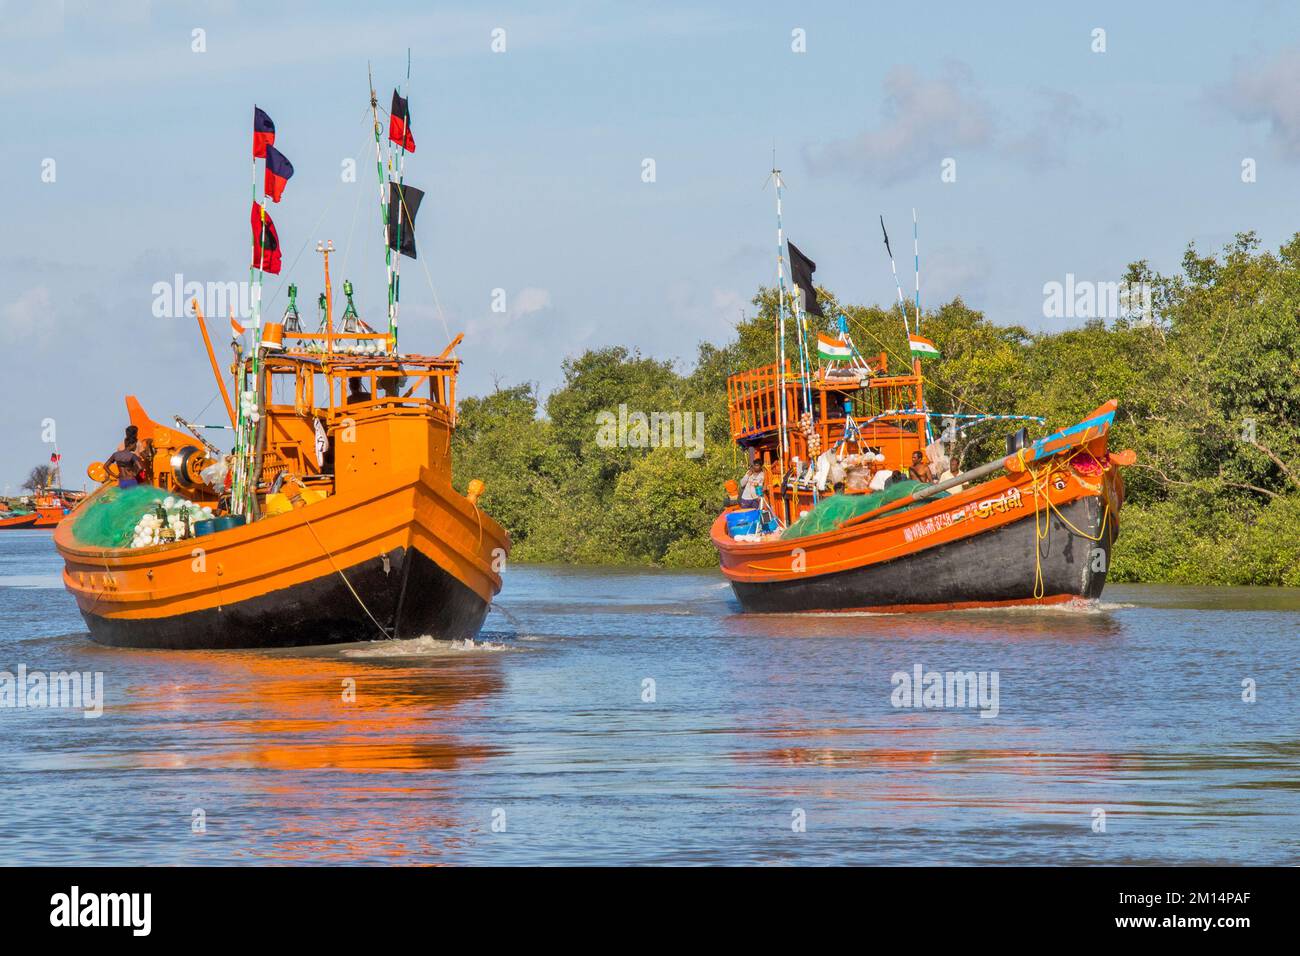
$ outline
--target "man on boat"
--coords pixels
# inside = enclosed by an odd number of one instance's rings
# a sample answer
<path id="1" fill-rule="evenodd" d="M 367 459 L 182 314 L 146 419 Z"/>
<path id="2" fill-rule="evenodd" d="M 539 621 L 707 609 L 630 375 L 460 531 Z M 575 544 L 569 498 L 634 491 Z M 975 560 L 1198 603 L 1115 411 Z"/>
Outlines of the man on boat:
<path id="1" fill-rule="evenodd" d="M 741 478 L 740 487 L 739 502 L 741 508 L 755 508 L 760 506 L 764 477 L 764 471 L 761 459 L 755 454 L 751 459 L 750 470 Z"/>
<path id="2" fill-rule="evenodd" d="M 371 400 L 371 394 L 365 387 L 364 379 L 358 377 L 349 379 L 349 394 L 347 400 L 347 404 L 357 404 L 367 402 Z"/>
<path id="3" fill-rule="evenodd" d="M 136 451 L 137 439 L 129 434 L 120 447 L 110 456 L 106 464 L 116 467 L 118 476 L 118 487 L 123 488 L 134 487 L 139 484 L 139 480 L 144 468 L 144 463 Z"/>
<path id="4" fill-rule="evenodd" d="M 948 460 L 949 463 L 947 468 L 940 477 L 940 481 L 945 481 L 957 476 L 961 472 L 960 459 L 958 454 L 955 450 Z M 964 488 L 964 484 L 959 484 L 949 489 L 949 493 L 954 495 L 960 493 Z"/>
<path id="5" fill-rule="evenodd" d="M 928 461 L 922 451 L 917 451 L 913 453 L 911 466 L 909 468 L 909 475 L 912 479 L 920 482 L 931 483 L 935 480 Z"/>

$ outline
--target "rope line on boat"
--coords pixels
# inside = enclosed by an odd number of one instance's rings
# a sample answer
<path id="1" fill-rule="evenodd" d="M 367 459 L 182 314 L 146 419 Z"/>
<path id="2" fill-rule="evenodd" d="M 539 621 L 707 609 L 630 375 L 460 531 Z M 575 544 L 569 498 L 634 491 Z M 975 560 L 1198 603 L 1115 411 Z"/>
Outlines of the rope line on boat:
<path id="1" fill-rule="evenodd" d="M 1022 468 L 1031 475 L 1030 487 L 1035 496 L 1035 540 L 1034 544 L 1035 568 L 1034 599 L 1039 600 L 1045 595 L 1045 588 L 1041 565 L 1042 549 L 1041 542 L 1050 540 L 1050 523 L 1052 512 L 1074 534 L 1089 541 L 1100 542 L 1105 535 L 1109 519 L 1109 498 L 1105 496 L 1102 519 L 1096 536 L 1090 535 L 1077 528 L 1061 511 L 1051 499 L 1048 489 L 1051 476 L 1055 471 L 1062 471 L 1077 457 L 1083 453 L 1083 449 L 1078 450 L 1063 463 L 1052 461 L 1041 472 L 1037 472 L 1026 463 L 1024 456 L 1025 448 L 1017 450 L 1017 459 Z M 1039 493 L 1039 478 L 1042 474 L 1041 497 Z M 1040 500 L 1045 501 L 1045 506 L 1040 506 Z M 1040 521 L 1040 512 L 1046 517 Z"/>
<path id="2" fill-rule="evenodd" d="M 392 636 L 377 620 L 358 593 L 353 587 L 342 570 L 338 566 L 332 554 L 319 538 L 309 520 L 304 518 L 304 523 L 329 559 L 332 565 L 356 600 L 386 640 L 391 640 Z"/>

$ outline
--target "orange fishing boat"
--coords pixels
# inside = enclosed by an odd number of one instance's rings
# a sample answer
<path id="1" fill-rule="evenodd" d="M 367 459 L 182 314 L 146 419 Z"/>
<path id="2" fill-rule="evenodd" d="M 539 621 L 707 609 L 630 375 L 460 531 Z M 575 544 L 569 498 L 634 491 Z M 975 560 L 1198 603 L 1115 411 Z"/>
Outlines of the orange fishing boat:
<path id="1" fill-rule="evenodd" d="M 1072 426 L 1030 442 L 1025 426 L 1006 438 L 1006 454 L 973 469 L 948 471 L 957 435 L 986 422 L 1045 421 L 1030 415 L 936 412 L 927 406 L 921 355 L 937 357 L 940 350 L 920 333 L 919 282 L 915 326 L 906 329 L 913 356 L 908 369 L 891 375 L 888 352 L 864 356 L 853 341 L 847 317 L 839 317 L 838 336 L 816 332 L 816 361 L 810 357 L 808 312 L 821 316 L 811 279 L 815 265 L 791 245 L 789 252 L 797 295 L 792 296 L 798 366 L 784 358 L 786 302 L 784 259 L 779 258 L 781 322 L 777 364 L 732 375 L 727 383 L 731 438 L 756 461 L 743 494 L 736 482 L 728 482 L 729 504 L 710 528 L 721 566 L 743 610 L 763 612 L 850 610 L 910 611 L 1060 602 L 1101 595 L 1125 493 L 1120 467 L 1135 462 L 1133 451 L 1111 452 L 1107 444 L 1117 402 L 1106 402 Z M 931 425 L 941 420 L 944 432 L 936 436 Z"/>
<path id="2" fill-rule="evenodd" d="M 35 509 L 36 518 L 32 526 L 38 528 L 52 528 L 58 525 L 71 510 L 71 504 L 60 492 L 50 491 L 37 496 L 35 502 Z"/>
<path id="3" fill-rule="evenodd" d="M 409 255 L 399 235 L 396 244 L 385 213 L 390 273 L 388 331 L 375 331 L 358 317 L 347 283 L 348 307 L 336 329 L 327 244 L 322 244 L 325 280 L 320 329 L 303 331 L 293 285 L 283 320 L 262 326 L 255 311 L 250 345 L 232 317 L 236 403 L 230 400 L 197 302 L 192 303 L 235 437 L 234 451 L 226 456 L 204 436 L 204 428 L 175 416 L 176 427 L 156 421 L 132 395 L 125 400 L 143 467 L 138 483 L 114 480 L 115 463 L 91 465 L 89 475 L 104 484 L 57 527 L 54 541 L 65 562 L 64 578 L 95 641 L 111 645 L 171 648 L 269 647 L 422 636 L 462 639 L 475 637 L 500 586 L 510 540 L 504 530 L 477 505 L 483 483 L 471 481 L 467 495 L 453 489 L 449 442 L 456 423 L 455 387 L 460 361 L 452 356 L 460 335 L 438 355 L 404 354 L 397 351 L 394 247 Z M 259 109 L 254 124 L 265 148 L 275 128 Z M 399 176 L 387 181 L 380 181 L 401 202 Z M 255 242 L 254 266 L 268 265 Z M 414 216 L 401 213 L 401 222 L 411 230 Z"/>
<path id="4" fill-rule="evenodd" d="M 1109 401 L 1073 427 L 1016 448 L 1004 457 L 936 483 L 896 483 L 877 492 L 817 491 L 816 471 L 808 468 L 808 435 L 790 420 L 788 453 L 779 452 L 775 366 L 733 376 L 729 383 L 733 438 L 762 457 L 765 480 L 760 515 L 733 503 L 715 521 L 710 532 L 723 570 L 744 610 L 768 612 L 867 609 L 899 611 L 1060 602 L 1101 595 L 1124 496 L 1119 467 L 1134 462 L 1133 452 L 1111 453 L 1106 442 L 1117 404 Z M 815 427 L 822 447 L 871 459 L 870 472 L 906 474 L 914 453 L 932 446 L 925 436 L 930 413 L 922 412 L 920 362 L 910 375 L 875 375 L 858 388 L 842 381 L 814 381 Z M 852 409 L 892 404 L 902 390 L 914 390 L 916 404 L 890 414 L 869 415 L 863 424 L 829 410 L 848 396 Z M 811 522 L 818 508 L 837 508 L 842 519 L 831 524 Z M 799 376 L 788 373 L 789 409 L 798 409 Z M 891 486 L 907 493 L 891 497 Z"/>
<path id="5" fill-rule="evenodd" d="M 6 511 L 0 513 L 0 529 L 15 529 L 31 527 L 39 517 L 35 511 Z"/>

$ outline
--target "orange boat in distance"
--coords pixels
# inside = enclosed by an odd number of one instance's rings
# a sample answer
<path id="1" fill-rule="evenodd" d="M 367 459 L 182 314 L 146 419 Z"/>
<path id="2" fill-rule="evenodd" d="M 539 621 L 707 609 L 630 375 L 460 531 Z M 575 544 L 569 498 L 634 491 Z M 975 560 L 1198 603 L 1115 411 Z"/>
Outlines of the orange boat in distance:
<path id="1" fill-rule="evenodd" d="M 37 520 L 38 516 L 36 512 L 17 511 L 0 512 L 0 529 L 15 529 L 32 527 Z"/>
<path id="2" fill-rule="evenodd" d="M 131 427 L 121 450 L 87 473 L 103 485 L 60 523 L 53 538 L 65 564 L 63 578 L 96 642 L 120 646 L 182 649 L 276 647 L 425 636 L 464 640 L 477 635 L 498 589 L 511 542 L 503 528 L 477 505 L 483 483 L 471 480 L 465 495 L 452 486 L 451 437 L 456 424 L 457 337 L 438 355 L 404 354 L 397 350 L 395 250 L 414 255 L 412 235 L 394 237 L 382 205 L 389 248 L 388 329 L 376 331 L 359 318 L 346 282 L 347 308 L 336 326 L 328 261 L 333 245 L 318 244 L 325 261 L 320 327 L 304 331 L 291 284 L 283 320 L 262 325 L 258 313 L 261 271 L 279 272 L 278 238 L 273 266 L 264 254 L 271 246 L 264 207 L 254 206 L 255 278 L 252 325 L 247 331 L 231 317 L 235 402 L 226 389 L 197 300 L 192 304 L 231 425 L 199 426 L 175 415 L 175 428 L 150 416 L 133 395 L 125 399 Z M 210 427 L 234 432 L 234 450 L 225 455 L 204 435 Z M 387 194 L 402 202 L 396 173 Z M 413 230 L 413 209 L 398 221 Z"/>
<path id="3" fill-rule="evenodd" d="M 70 513 L 75 502 L 71 500 L 68 494 L 52 487 L 44 493 L 37 495 L 35 502 L 35 509 L 36 519 L 32 526 L 36 528 L 54 528 Z"/>
<path id="4" fill-rule="evenodd" d="M 1046 422 L 1040 416 L 960 410 L 942 413 L 928 406 L 921 358 L 939 359 L 940 348 L 920 334 L 919 278 L 912 322 L 898 286 L 899 303 L 912 360 L 903 369 L 891 372 L 888 351 L 864 355 L 853 340 L 850 316 L 823 317 L 812 278 L 816 263 L 788 244 L 794 290 L 787 293 L 780 221 L 781 181 L 775 169 L 778 208 L 778 363 L 734 374 L 727 382 L 731 436 L 752 462 L 743 484 L 727 482 L 728 505 L 711 526 L 711 538 L 738 602 L 745 611 L 778 612 L 858 610 L 916 611 L 1050 603 L 1097 598 L 1104 587 L 1125 493 L 1120 468 L 1135 463 L 1133 451 L 1110 452 L 1107 441 L 1118 403 L 1108 400 L 1071 426 L 1031 442 L 1025 426 L 1006 436 L 1005 455 L 964 471 L 960 456 L 988 445 L 971 441 L 967 429 L 992 423 Z M 787 311 L 794 330 L 795 366 L 786 357 Z"/>
<path id="5" fill-rule="evenodd" d="M 801 433 L 795 426 L 787 430 L 788 454 L 781 456 L 774 368 L 741 374 L 731 379 L 733 435 L 764 464 L 764 494 L 757 510 L 734 502 L 715 520 L 710 534 L 736 598 L 745 610 L 764 612 L 848 610 L 915 611 L 1052 603 L 1101 595 L 1117 531 L 1125 487 L 1118 467 L 1134 462 L 1133 452 L 1110 453 L 1106 442 L 1117 404 L 1110 400 L 1074 426 L 1029 444 L 1018 431 L 1007 456 L 935 483 L 895 480 L 875 491 L 836 488 L 809 465 L 820 446 L 834 456 L 869 460 L 869 474 L 905 475 L 914 454 L 935 446 L 926 440 L 928 413 L 922 412 L 919 362 L 908 375 L 888 376 L 883 355 L 861 379 L 816 380 L 812 385 L 814 424 Z M 855 420 L 851 411 L 896 401 L 901 391 L 915 391 L 916 405 Z M 790 374 L 789 408 L 799 407 L 797 375 Z"/>

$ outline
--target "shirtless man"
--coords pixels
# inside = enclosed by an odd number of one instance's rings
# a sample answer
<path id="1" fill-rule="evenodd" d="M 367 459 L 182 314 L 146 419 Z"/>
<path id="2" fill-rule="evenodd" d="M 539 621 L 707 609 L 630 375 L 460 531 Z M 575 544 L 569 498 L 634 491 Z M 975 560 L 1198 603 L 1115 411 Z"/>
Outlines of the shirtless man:
<path id="1" fill-rule="evenodd" d="M 933 483 L 935 479 L 929 465 L 922 451 L 916 451 L 913 455 L 911 464 L 909 468 L 909 476 L 914 480 L 927 483 Z"/>

